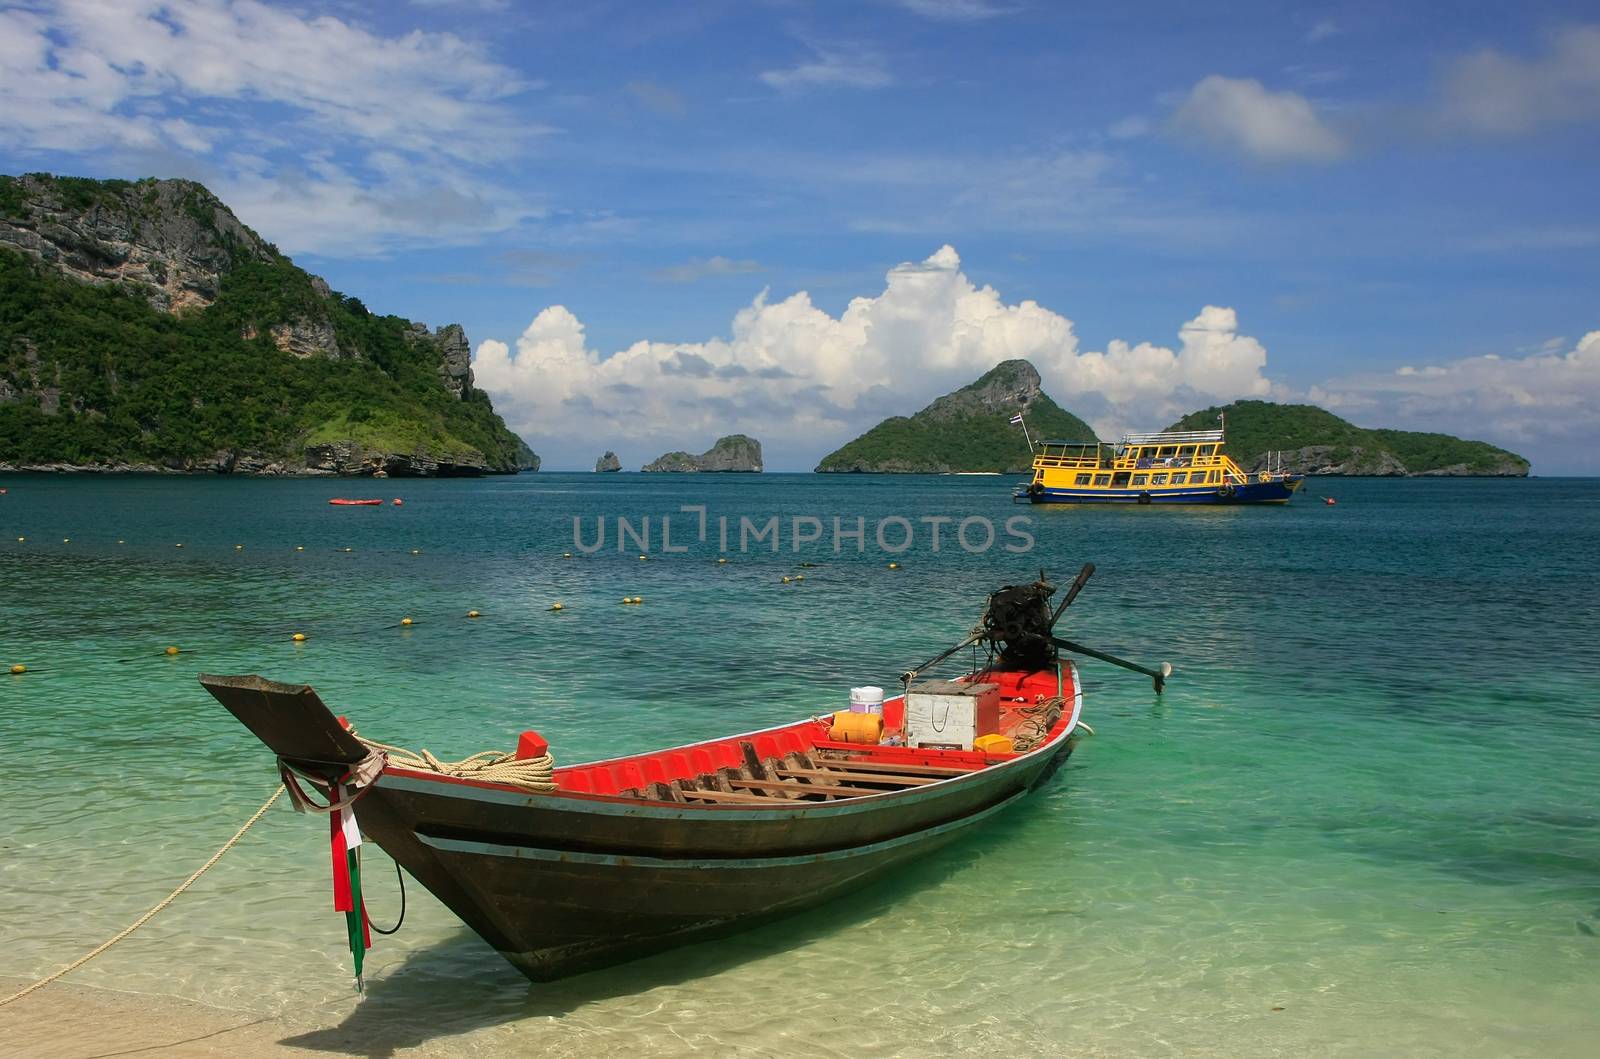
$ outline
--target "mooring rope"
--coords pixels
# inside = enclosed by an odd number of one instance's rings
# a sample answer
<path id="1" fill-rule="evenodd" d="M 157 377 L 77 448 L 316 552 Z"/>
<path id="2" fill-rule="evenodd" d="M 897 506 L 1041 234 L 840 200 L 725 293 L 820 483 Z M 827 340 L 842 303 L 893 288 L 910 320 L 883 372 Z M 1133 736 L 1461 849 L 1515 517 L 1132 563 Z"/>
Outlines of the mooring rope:
<path id="1" fill-rule="evenodd" d="M 517 758 L 513 753 L 497 751 L 483 751 L 458 761 L 442 761 L 425 748 L 417 752 L 356 736 L 369 749 L 381 752 L 393 765 L 419 771 L 428 771 L 457 778 L 497 783 L 535 792 L 549 793 L 559 789 L 553 779 L 554 757 L 549 753 L 533 758 Z"/>
<path id="2" fill-rule="evenodd" d="M 281 785 L 271 796 L 224 845 L 172 892 L 130 925 L 108 940 L 54 973 L 29 985 L 22 990 L 0 1000 L 0 1007 L 10 1004 L 61 978 L 97 957 L 139 929 L 169 905 L 221 859 L 270 808 L 285 791 Z"/>

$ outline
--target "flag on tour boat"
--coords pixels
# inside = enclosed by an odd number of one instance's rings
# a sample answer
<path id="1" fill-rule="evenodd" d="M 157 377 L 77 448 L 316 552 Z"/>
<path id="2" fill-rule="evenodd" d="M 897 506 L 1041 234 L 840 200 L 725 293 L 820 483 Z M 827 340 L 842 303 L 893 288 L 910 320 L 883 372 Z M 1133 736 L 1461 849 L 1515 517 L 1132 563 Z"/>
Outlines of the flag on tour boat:
<path id="1" fill-rule="evenodd" d="M 1023 423 L 1023 417 L 1021 413 L 1019 413 L 1010 418 L 1009 422 L 1014 425 Z"/>

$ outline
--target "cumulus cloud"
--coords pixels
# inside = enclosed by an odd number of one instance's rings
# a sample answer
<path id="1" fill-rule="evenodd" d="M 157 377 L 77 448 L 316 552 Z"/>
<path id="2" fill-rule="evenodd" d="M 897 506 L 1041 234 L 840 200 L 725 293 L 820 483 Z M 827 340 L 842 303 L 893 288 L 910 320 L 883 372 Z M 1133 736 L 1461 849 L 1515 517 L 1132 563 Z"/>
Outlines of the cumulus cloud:
<path id="1" fill-rule="evenodd" d="M 1514 135 L 1549 126 L 1600 116 L 1600 25 L 1574 26 L 1553 34 L 1546 54 L 1523 60 L 1489 48 L 1460 58 L 1448 65 L 1441 86 L 1439 116 L 1448 127 L 1486 135 Z"/>
<path id="2" fill-rule="evenodd" d="M 1339 157 L 1348 150 L 1344 138 L 1324 124 L 1309 101 L 1294 91 L 1271 91 L 1255 80 L 1210 75 L 1196 84 L 1172 116 L 1171 129 L 1183 137 L 1234 150 L 1265 161 L 1325 161 Z"/>
<path id="3" fill-rule="evenodd" d="M 1506 445 L 1532 444 L 1540 449 L 1565 442 L 1581 441 L 1584 454 L 1593 453 L 1600 434 L 1600 331 L 1590 331 L 1566 352 L 1546 347 L 1526 356 L 1484 355 L 1424 366 L 1404 366 L 1392 372 L 1362 374 L 1336 379 L 1310 389 L 1310 400 L 1338 412 L 1360 416 L 1363 422 L 1483 436 Z M 1587 466 L 1596 465 L 1592 455 L 1583 456 Z"/>
<path id="4" fill-rule="evenodd" d="M 1081 351 L 1071 320 L 1030 300 L 1009 304 L 990 286 L 977 286 L 963 273 L 957 252 L 947 245 L 926 259 L 889 269 L 882 293 L 854 298 L 837 317 L 818 307 L 804 291 L 775 302 L 764 291 L 734 316 L 728 336 L 688 344 L 639 341 L 606 357 L 588 345 L 583 323 L 562 305 L 543 309 L 514 343 L 488 338 L 476 348 L 475 377 L 514 427 L 549 448 L 566 436 L 593 438 L 597 433 L 647 449 L 704 447 L 717 435 L 742 430 L 763 438 L 774 465 L 804 465 L 888 415 L 911 413 L 937 395 L 969 382 L 1001 360 L 1026 357 L 1040 370 L 1047 392 L 1090 419 L 1107 437 L 1123 428 L 1160 426 L 1199 403 L 1270 393 L 1262 344 L 1239 332 L 1234 310 L 1209 306 L 1181 328 L 1176 349 L 1148 342 L 1112 342 L 1104 351 Z"/>

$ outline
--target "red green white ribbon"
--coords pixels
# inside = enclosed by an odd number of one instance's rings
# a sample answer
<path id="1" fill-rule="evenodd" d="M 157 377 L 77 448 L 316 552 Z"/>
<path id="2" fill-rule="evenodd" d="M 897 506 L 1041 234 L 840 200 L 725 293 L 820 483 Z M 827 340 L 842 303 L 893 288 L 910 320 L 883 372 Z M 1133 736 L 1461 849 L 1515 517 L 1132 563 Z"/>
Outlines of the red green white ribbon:
<path id="1" fill-rule="evenodd" d="M 357 789 L 341 782 L 334 785 L 332 792 L 338 808 L 329 814 L 331 855 L 332 861 L 334 910 L 345 912 L 348 937 L 358 992 L 363 986 L 363 965 L 365 953 L 372 945 L 368 920 L 360 883 L 360 847 L 362 842 L 353 807 Z"/>

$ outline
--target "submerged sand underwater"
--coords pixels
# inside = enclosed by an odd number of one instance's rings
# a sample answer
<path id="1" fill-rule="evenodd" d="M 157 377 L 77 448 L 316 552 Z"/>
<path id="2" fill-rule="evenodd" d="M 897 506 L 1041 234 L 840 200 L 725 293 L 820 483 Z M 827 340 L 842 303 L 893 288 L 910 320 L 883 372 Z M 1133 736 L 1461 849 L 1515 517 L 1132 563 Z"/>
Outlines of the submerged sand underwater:
<path id="1" fill-rule="evenodd" d="M 810 916 L 563 982 L 532 987 L 413 883 L 404 930 L 369 954 L 367 995 L 353 994 L 340 917 L 330 911 L 323 823 L 277 806 L 191 893 L 100 960 L 0 1013 L 0 1039 L 20 1055 L 255 1054 L 271 1046 L 324 1055 L 639 1054 L 860 1055 L 1585 1055 L 1600 1028 L 1600 814 L 1600 715 L 1589 696 L 1600 653 L 1600 481 L 1357 481 L 1321 484 L 1341 505 L 1217 511 L 1013 509 L 996 480 L 788 477 L 741 481 L 543 474 L 487 482 L 390 482 L 405 508 L 329 510 L 326 482 L 16 479 L 0 507 L 0 663 L 27 662 L 23 678 L 0 677 L 0 969 L 9 992 L 111 935 L 163 896 L 259 806 L 275 783 L 270 757 L 193 682 L 202 669 L 307 681 L 372 736 L 459 757 L 538 727 L 563 762 L 680 742 L 839 705 L 853 684 L 880 683 L 963 633 L 991 587 L 1094 560 L 1101 569 L 1070 614 L 1073 638 L 1179 670 L 1160 700 L 1142 680 L 1086 662 L 1085 718 L 1097 729 L 1045 792 L 971 841 Z M 668 514 L 695 502 L 732 515 L 1031 515 L 1039 546 L 1028 555 L 911 549 L 890 572 L 884 554 L 757 552 L 715 565 L 714 546 L 638 561 L 636 550 L 569 559 L 572 516 Z M 364 874 L 374 918 L 387 925 L 399 909 L 393 869 L 375 852 Z M 805 583 L 780 583 L 806 560 Z"/>

